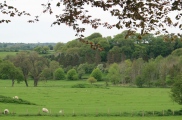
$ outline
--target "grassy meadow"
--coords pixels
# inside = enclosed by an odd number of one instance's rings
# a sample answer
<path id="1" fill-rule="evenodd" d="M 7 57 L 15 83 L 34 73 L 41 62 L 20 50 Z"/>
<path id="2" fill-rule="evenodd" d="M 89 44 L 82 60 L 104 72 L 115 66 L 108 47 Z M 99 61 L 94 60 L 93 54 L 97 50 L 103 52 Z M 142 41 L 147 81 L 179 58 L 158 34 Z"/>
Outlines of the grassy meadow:
<path id="1" fill-rule="evenodd" d="M 102 120 L 109 119 L 116 120 L 120 120 L 124 119 L 131 120 L 137 119 L 144 120 L 142 119 L 148 120 L 152 119 L 153 120 L 167 120 L 173 119 L 178 120 L 181 116 L 163 116 L 163 110 L 167 110 L 169 109 L 173 111 L 180 110 L 181 106 L 175 103 L 170 99 L 169 95 L 170 89 L 168 88 L 132 88 L 117 86 L 113 86 L 105 87 L 103 82 L 97 83 L 101 87 L 93 88 L 74 88 L 71 87 L 80 84 L 89 84 L 85 81 L 40 81 L 38 87 L 33 87 L 33 81 L 29 80 L 29 87 L 25 87 L 25 84 L 22 82 L 19 84 L 16 83 L 14 87 L 11 87 L 11 80 L 0 80 L 0 95 L 10 97 L 18 95 L 20 99 L 28 101 L 37 105 L 32 105 L 12 103 L 8 103 L 0 102 L 0 113 L 2 113 L 4 109 L 8 108 L 12 114 L 5 116 L 7 115 L 0 114 L 3 120 L 9 120 L 13 118 L 19 120 L 27 119 L 31 120 L 36 119 L 51 119 L 52 117 L 55 119 L 65 119 L 69 120 L 74 119 L 86 119 L 90 120 L 95 119 Z M 148 111 L 154 112 L 162 114 L 161 116 L 149 115 L 144 114 Z M 40 110 L 44 107 L 49 109 L 50 113 L 46 114 Z M 59 114 L 59 110 L 64 110 L 63 114 Z M 141 113 L 141 116 L 136 115 Z"/>
<path id="2" fill-rule="evenodd" d="M 0 58 L 4 58 L 8 55 L 16 55 L 18 53 L 16 52 L 0 52 Z"/>

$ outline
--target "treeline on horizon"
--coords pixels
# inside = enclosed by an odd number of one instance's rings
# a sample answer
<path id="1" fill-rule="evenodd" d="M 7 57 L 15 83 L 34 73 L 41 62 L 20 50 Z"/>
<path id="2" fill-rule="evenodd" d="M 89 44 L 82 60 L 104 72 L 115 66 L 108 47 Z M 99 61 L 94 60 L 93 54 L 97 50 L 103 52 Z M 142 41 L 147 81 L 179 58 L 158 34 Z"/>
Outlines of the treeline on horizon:
<path id="1" fill-rule="evenodd" d="M 163 35 L 159 36 L 155 36 L 151 34 L 147 34 L 141 38 L 138 37 L 138 33 L 125 39 L 126 31 L 125 31 L 120 34 L 118 34 L 113 37 L 104 37 L 99 33 L 94 33 L 84 39 L 84 40 L 88 42 L 83 43 L 78 40 L 73 40 L 66 43 L 57 43 L 53 48 L 54 52 L 50 54 L 49 52 L 41 52 L 43 46 L 37 46 L 33 48 L 36 52 L 43 55 L 39 55 L 44 62 L 39 62 L 40 58 L 33 62 L 40 65 L 39 68 L 31 69 L 40 72 L 35 76 L 33 75 L 35 71 L 33 71 L 27 74 L 33 78 L 37 83 L 41 79 L 49 80 L 51 79 L 55 79 L 54 73 L 57 69 L 61 68 L 64 74 L 61 78 L 68 79 L 68 74 L 72 69 L 76 74 L 75 79 L 71 77 L 71 80 L 82 79 L 83 74 L 88 74 L 92 75 L 94 70 L 98 73 L 102 73 L 101 78 L 95 80 L 99 81 L 103 81 L 110 82 L 113 84 L 125 84 L 136 85 L 139 87 L 143 87 L 144 85 L 149 87 L 153 86 L 157 87 L 161 86 L 163 87 L 170 86 L 177 80 L 181 79 L 182 64 L 182 60 L 181 56 L 182 52 L 182 47 L 181 38 L 171 35 L 165 36 Z M 17 63 L 18 59 L 19 59 L 18 54 L 14 57 L 7 57 L 3 60 L 8 60 L 12 62 L 17 67 L 24 67 Z M 101 51 L 92 49 L 91 46 L 93 44 L 98 44 L 105 49 Z M 28 53 L 30 54 L 28 57 L 32 59 L 31 55 L 38 57 L 37 55 Z M 3 78 L 2 75 L 0 77 Z M 94 77 L 97 78 L 97 76 Z"/>

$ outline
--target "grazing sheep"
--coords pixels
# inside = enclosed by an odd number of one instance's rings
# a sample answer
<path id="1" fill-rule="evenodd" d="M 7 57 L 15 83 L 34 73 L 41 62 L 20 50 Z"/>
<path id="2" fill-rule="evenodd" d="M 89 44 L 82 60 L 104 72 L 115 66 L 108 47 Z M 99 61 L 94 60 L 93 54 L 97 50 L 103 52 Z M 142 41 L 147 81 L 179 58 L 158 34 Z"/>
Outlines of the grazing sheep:
<path id="1" fill-rule="evenodd" d="M 19 97 L 18 96 L 14 96 L 13 99 L 19 99 Z"/>
<path id="2" fill-rule="evenodd" d="M 64 112 L 61 110 L 58 112 L 61 114 Z"/>
<path id="3" fill-rule="evenodd" d="M 42 112 L 49 113 L 49 112 L 47 108 L 42 108 Z"/>
<path id="4" fill-rule="evenodd" d="M 6 108 L 4 111 L 4 114 L 8 114 L 9 112 L 8 108 L 7 110 Z"/>

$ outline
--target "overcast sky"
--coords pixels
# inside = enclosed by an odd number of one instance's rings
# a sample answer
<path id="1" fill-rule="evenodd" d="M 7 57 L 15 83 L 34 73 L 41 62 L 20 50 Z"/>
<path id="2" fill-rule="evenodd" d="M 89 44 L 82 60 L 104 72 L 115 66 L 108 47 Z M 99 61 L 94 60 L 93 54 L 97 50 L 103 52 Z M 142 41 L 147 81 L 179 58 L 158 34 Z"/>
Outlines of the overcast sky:
<path id="1" fill-rule="evenodd" d="M 65 43 L 71 40 L 76 39 L 75 35 L 75 31 L 68 27 L 63 24 L 59 26 L 52 26 L 51 28 L 51 24 L 54 20 L 54 15 L 45 14 L 41 14 L 43 7 L 40 5 L 47 2 L 47 0 L 7 0 L 7 3 L 16 7 L 20 10 L 28 12 L 33 16 L 29 17 L 26 17 L 28 16 L 22 17 L 18 17 L 10 18 L 7 16 L 5 16 L 0 13 L 0 19 L 4 19 L 5 18 L 10 19 L 13 21 L 11 23 L 5 24 L 7 23 L 0 24 L 0 42 L 22 43 L 36 43 L 41 42 L 39 43 L 48 42 L 52 42 L 56 43 L 59 42 L 63 42 Z M 86 27 L 86 31 L 83 35 L 88 36 L 91 34 L 95 32 L 97 32 L 101 33 L 103 37 L 110 36 L 114 37 L 113 36 L 122 32 L 124 30 L 113 29 L 109 30 L 101 27 L 97 29 L 93 29 L 89 26 L 84 26 Z M 92 14 L 96 17 L 98 16 L 104 18 L 102 19 L 107 21 L 109 20 L 113 22 L 117 20 L 111 19 L 109 15 L 104 13 L 102 13 L 96 10 L 92 10 L 91 13 Z M 28 23 L 27 21 L 34 18 L 35 15 L 40 15 L 40 21 L 36 23 Z M 54 8 L 54 11 L 60 12 L 61 9 Z M 56 3 L 55 0 L 53 2 L 54 5 Z M 5 0 L 0 0 L 2 2 Z"/>

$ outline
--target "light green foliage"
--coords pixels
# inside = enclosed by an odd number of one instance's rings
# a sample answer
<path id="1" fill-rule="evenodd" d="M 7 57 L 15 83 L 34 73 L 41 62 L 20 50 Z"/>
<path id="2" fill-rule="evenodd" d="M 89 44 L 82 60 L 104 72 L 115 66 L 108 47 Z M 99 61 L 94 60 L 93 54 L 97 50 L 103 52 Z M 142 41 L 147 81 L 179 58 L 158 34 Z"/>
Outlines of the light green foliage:
<path id="1" fill-rule="evenodd" d="M 93 77 L 89 77 L 87 81 L 92 84 L 98 81 Z"/>
<path id="2" fill-rule="evenodd" d="M 53 61 L 50 62 L 49 67 L 52 80 L 53 78 L 53 74 L 55 70 L 59 68 L 60 64 L 59 66 L 59 62 L 53 60 Z"/>
<path id="3" fill-rule="evenodd" d="M 53 78 L 51 72 L 52 71 L 48 68 L 45 68 L 42 72 L 40 76 L 40 79 L 47 80 L 52 79 Z"/>
<path id="4" fill-rule="evenodd" d="M 85 64 L 80 64 L 77 69 L 78 75 L 80 80 L 82 77 L 85 73 Z"/>
<path id="5" fill-rule="evenodd" d="M 70 80 L 78 80 L 78 74 L 76 70 L 74 69 L 70 69 L 67 73 L 67 79 Z"/>
<path id="6" fill-rule="evenodd" d="M 104 65 L 102 64 L 98 64 L 97 67 L 98 68 L 103 72 L 104 70 Z"/>
<path id="7" fill-rule="evenodd" d="M 180 75 L 178 75 L 175 80 L 175 82 L 172 87 L 171 90 L 171 97 L 173 100 L 174 101 L 181 105 L 182 105 L 182 76 Z"/>
<path id="8" fill-rule="evenodd" d="M 157 75 L 157 70 L 158 70 L 155 62 L 152 58 L 147 64 L 146 62 L 142 70 L 142 79 L 143 79 L 147 80 L 145 82 L 148 86 L 149 88 L 155 81 L 156 79 L 157 81 L 158 73 Z"/>
<path id="9" fill-rule="evenodd" d="M 8 78 L 12 80 L 12 86 L 14 86 L 14 80 L 17 79 L 18 81 L 18 83 L 23 80 L 23 75 L 22 71 L 18 68 L 15 67 L 14 64 L 9 61 L 4 61 L 0 63 L 1 69 L 0 67 L 0 72 L 2 76 L 4 75 L 8 77 Z"/>
<path id="10" fill-rule="evenodd" d="M 66 44 L 59 42 L 54 46 L 54 50 L 57 51 L 61 50 L 64 46 Z"/>
<path id="11" fill-rule="evenodd" d="M 104 38 L 100 40 L 99 40 L 98 44 L 100 44 L 104 49 L 104 50 L 108 51 L 110 47 L 109 40 L 108 39 L 110 38 Z"/>
<path id="12" fill-rule="evenodd" d="M 86 63 L 84 64 L 85 66 L 85 73 L 89 74 L 92 73 L 92 72 L 96 66 L 95 64 L 90 64 Z"/>
<path id="13" fill-rule="evenodd" d="M 176 56 L 181 56 L 182 54 L 182 48 L 180 48 L 175 50 L 170 54 Z"/>
<path id="14" fill-rule="evenodd" d="M 107 77 L 108 77 L 110 81 L 114 84 L 118 84 L 120 82 L 121 78 L 119 67 L 120 66 L 116 63 L 112 63 L 114 64 L 111 64 L 109 68 Z"/>
<path id="15" fill-rule="evenodd" d="M 40 54 L 47 54 L 49 50 L 50 50 L 48 46 L 38 46 L 34 48 L 34 52 L 35 51 Z"/>
<path id="16" fill-rule="evenodd" d="M 61 68 L 59 68 L 55 70 L 53 76 L 54 74 L 54 79 L 57 80 L 64 80 L 66 78 L 65 75 L 64 70 Z"/>
<path id="17" fill-rule="evenodd" d="M 166 77 L 166 81 L 165 81 L 167 85 L 171 86 L 174 82 L 174 81 L 170 75 L 167 75 Z"/>
<path id="18" fill-rule="evenodd" d="M 123 84 L 131 83 L 132 82 L 131 79 L 132 65 L 132 63 L 130 59 L 128 59 L 126 60 L 120 64 L 120 70 L 121 76 L 121 80 Z"/>
<path id="19" fill-rule="evenodd" d="M 92 40 L 96 38 L 101 38 L 103 36 L 99 33 L 94 33 L 92 34 L 85 39 Z"/>
<path id="20" fill-rule="evenodd" d="M 97 68 L 93 70 L 90 76 L 95 78 L 97 81 L 101 81 L 102 79 L 102 73 L 100 69 L 98 68 Z"/>

